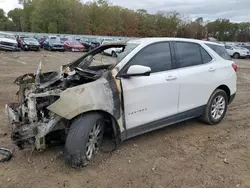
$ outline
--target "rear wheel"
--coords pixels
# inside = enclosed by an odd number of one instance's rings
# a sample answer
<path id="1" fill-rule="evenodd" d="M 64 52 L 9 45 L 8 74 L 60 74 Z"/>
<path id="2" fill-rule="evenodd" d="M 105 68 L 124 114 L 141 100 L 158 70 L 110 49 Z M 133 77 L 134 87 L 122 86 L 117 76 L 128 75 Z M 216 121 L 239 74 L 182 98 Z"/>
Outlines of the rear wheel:
<path id="1" fill-rule="evenodd" d="M 83 167 L 89 164 L 90 161 L 93 160 L 94 156 L 98 153 L 100 146 L 102 142 L 104 130 L 104 119 L 100 114 L 96 113 L 93 113 L 85 115 L 79 117 L 74 120 L 70 128 L 69 132 L 67 136 L 65 147 L 65 163 L 72 167 Z"/>
<path id="2" fill-rule="evenodd" d="M 220 89 L 218 89 L 214 91 L 214 92 L 211 96 L 207 104 L 202 117 L 202 120 L 206 123 L 210 125 L 214 125 L 220 123 L 223 119 L 226 113 L 228 104 L 228 97 L 225 91 Z"/>

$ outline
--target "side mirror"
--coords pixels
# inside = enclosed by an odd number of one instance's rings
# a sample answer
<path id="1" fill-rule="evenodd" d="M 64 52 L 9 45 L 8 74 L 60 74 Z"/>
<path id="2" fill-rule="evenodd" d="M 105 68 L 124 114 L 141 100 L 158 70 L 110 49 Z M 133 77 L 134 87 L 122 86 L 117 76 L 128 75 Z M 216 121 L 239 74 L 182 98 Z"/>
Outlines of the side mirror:
<path id="1" fill-rule="evenodd" d="M 127 77 L 140 76 L 149 76 L 151 72 L 151 68 L 146 66 L 138 65 L 132 65 L 132 67 L 131 65 L 127 71 L 127 73 L 122 75 L 122 77 L 129 78 Z"/>

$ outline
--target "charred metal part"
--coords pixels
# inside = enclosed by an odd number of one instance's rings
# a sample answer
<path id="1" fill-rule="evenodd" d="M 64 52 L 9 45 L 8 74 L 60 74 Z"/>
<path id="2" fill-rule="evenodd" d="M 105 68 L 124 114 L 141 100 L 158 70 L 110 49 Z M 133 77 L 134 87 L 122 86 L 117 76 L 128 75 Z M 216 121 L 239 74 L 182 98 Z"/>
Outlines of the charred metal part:
<path id="1" fill-rule="evenodd" d="M 33 98 L 41 97 L 54 96 L 60 96 L 60 93 L 63 91 L 60 89 L 55 89 L 57 90 L 53 90 L 42 93 L 30 93 L 28 96 L 28 97 Z"/>
<path id="2" fill-rule="evenodd" d="M 108 87 L 110 88 L 112 92 L 113 104 L 114 104 L 113 109 L 113 113 L 112 111 L 113 116 L 117 119 L 119 119 L 121 115 L 120 113 L 121 105 L 119 94 L 119 91 L 116 84 L 115 79 L 112 75 L 111 71 L 108 72 L 103 75 L 107 80 L 108 82 Z"/>
<path id="3" fill-rule="evenodd" d="M 36 74 L 35 81 L 36 86 L 40 86 L 40 78 L 41 70 L 42 62 L 40 61 Z"/>
<path id="4" fill-rule="evenodd" d="M 43 123 L 38 126 L 38 132 L 36 136 L 40 138 L 45 137 L 45 135 L 51 131 L 58 123 L 62 118 L 61 117 L 56 115 L 56 116 L 47 123 Z"/>
<path id="5" fill-rule="evenodd" d="M 5 110 L 6 108 L 6 112 L 8 115 L 9 121 L 13 123 L 18 122 L 19 122 L 19 114 L 13 110 L 13 107 L 15 105 L 19 105 L 16 103 L 12 103 L 8 105 L 6 103 Z M 11 105 L 12 107 L 12 108 L 10 107 Z"/>
<path id="6" fill-rule="evenodd" d="M 30 97 L 30 99 L 29 97 L 27 102 L 28 108 L 28 117 L 31 123 L 33 123 L 37 122 L 38 118 L 37 120 L 37 114 L 36 103 L 36 99 L 34 97 Z"/>
<path id="7" fill-rule="evenodd" d="M 35 147 L 37 150 L 38 151 L 42 151 L 46 149 L 45 137 L 36 137 L 35 140 Z"/>

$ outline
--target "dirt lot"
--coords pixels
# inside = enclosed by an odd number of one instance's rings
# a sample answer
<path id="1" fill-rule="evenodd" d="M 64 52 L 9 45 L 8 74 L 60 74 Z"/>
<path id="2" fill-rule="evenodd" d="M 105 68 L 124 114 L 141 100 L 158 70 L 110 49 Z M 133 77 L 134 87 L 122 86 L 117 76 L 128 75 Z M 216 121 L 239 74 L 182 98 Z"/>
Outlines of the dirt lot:
<path id="1" fill-rule="evenodd" d="M 28 72 L 33 72 L 36 70 L 39 60 L 43 57 L 44 70 L 54 69 L 58 69 L 60 64 L 64 64 L 80 56 L 80 53 L 42 52 L 26 52 L 8 53 L 0 52 L 0 80 L 1 84 L 0 91 L 0 104 L 1 108 L 0 115 L 0 147 L 6 147 L 14 150 L 14 157 L 9 163 L 0 163 L 0 188 L 29 188 L 33 187 L 40 188 L 56 187 L 63 188 L 90 188 L 103 187 L 107 188 L 114 187 L 130 187 L 153 188 L 174 187 L 178 188 L 183 187 L 211 188 L 224 187 L 222 188 L 250 187 L 250 74 L 250 60 L 238 60 L 237 63 L 240 67 L 238 71 L 238 92 L 235 100 L 230 106 L 227 115 L 222 123 L 217 126 L 207 126 L 195 120 L 167 127 L 167 128 L 131 139 L 123 143 L 117 151 L 107 153 L 102 152 L 92 164 L 85 168 L 80 170 L 72 169 L 64 165 L 63 154 L 63 146 L 59 146 L 51 148 L 42 153 L 32 152 L 28 150 L 22 151 L 17 150 L 10 140 L 10 132 L 11 130 L 4 112 L 4 105 L 11 101 L 16 100 L 15 93 L 18 87 L 12 84 L 13 80 L 18 76 Z M 102 60 L 109 61 L 110 57 L 106 57 Z"/>

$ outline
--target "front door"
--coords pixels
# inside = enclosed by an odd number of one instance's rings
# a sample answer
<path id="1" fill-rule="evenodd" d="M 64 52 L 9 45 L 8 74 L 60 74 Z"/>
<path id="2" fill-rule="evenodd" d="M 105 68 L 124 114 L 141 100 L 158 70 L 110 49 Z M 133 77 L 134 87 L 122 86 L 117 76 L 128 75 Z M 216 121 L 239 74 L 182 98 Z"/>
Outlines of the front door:
<path id="1" fill-rule="evenodd" d="M 126 129 L 132 129 L 157 120 L 163 119 L 163 118 L 177 114 L 178 101 L 179 91 L 179 86 L 177 83 L 178 78 L 178 74 L 177 70 L 172 70 L 173 65 L 172 64 L 170 48 L 169 42 L 163 42 L 152 44 L 144 48 L 140 51 L 130 60 L 122 71 L 126 72 L 131 65 L 140 65 L 147 66 L 151 68 L 151 72 L 150 76 L 141 76 L 126 78 L 121 78 L 122 88 L 123 88 L 124 110 L 125 115 Z M 155 129 L 152 126 L 151 130 Z"/>

